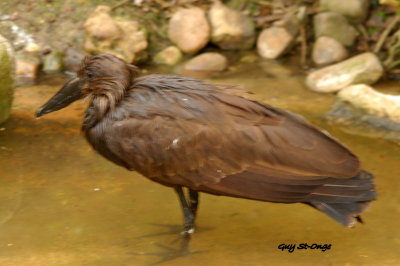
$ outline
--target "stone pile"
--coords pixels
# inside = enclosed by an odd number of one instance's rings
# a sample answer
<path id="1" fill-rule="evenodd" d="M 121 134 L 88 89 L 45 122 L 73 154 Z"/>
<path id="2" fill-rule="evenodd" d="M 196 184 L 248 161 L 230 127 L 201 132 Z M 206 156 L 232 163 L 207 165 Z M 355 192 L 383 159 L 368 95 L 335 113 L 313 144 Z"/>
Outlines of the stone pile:
<path id="1" fill-rule="evenodd" d="M 179 50 L 186 54 L 193 55 L 201 51 L 208 43 L 212 43 L 224 50 L 245 50 L 253 48 L 255 41 L 255 26 L 252 20 L 247 16 L 236 10 L 229 8 L 216 0 L 207 13 L 198 7 L 183 8 L 175 12 L 170 19 L 168 27 L 168 36 L 172 43 L 174 43 Z M 183 67 L 183 72 L 186 73 L 197 71 L 205 73 L 210 72 L 217 72 L 225 70 L 227 66 L 227 61 L 226 57 L 219 53 L 204 53 L 198 55 L 187 62 Z M 154 57 L 155 63 L 173 65 L 180 61 L 181 56 L 174 55 L 178 53 L 176 50 L 168 55 L 164 49 Z M 179 59 L 166 60 L 167 57 L 179 57 Z M 173 48 L 169 48 L 171 52 Z"/>

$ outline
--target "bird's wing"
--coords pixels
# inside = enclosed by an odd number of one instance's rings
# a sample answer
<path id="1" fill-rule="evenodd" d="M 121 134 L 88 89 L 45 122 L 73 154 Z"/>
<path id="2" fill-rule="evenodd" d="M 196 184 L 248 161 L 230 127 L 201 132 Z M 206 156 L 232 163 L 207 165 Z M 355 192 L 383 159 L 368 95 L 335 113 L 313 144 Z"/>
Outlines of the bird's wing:
<path id="1" fill-rule="evenodd" d="M 167 90 L 159 92 L 138 88 L 120 107 L 121 118 L 106 125 L 105 139 L 109 149 L 129 166 L 146 176 L 171 185 L 176 184 L 192 187 L 207 184 L 215 184 L 234 175 L 256 172 L 259 176 L 264 171 L 271 178 L 293 180 L 320 180 L 326 178 L 350 178 L 359 171 L 359 160 L 351 152 L 333 139 L 310 125 L 298 116 L 264 104 L 226 93 L 222 90 L 204 92 L 192 91 Z"/>

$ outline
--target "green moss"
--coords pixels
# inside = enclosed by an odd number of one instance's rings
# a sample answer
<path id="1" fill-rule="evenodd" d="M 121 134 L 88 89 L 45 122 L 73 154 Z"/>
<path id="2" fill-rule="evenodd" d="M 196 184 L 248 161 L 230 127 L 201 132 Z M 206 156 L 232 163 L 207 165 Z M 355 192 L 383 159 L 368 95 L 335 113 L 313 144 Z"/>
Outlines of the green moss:
<path id="1" fill-rule="evenodd" d="M 13 98 L 13 87 L 12 70 L 12 66 L 11 59 L 8 54 L 4 45 L 0 44 L 0 123 L 4 122 L 9 116 L 12 102 Z"/>

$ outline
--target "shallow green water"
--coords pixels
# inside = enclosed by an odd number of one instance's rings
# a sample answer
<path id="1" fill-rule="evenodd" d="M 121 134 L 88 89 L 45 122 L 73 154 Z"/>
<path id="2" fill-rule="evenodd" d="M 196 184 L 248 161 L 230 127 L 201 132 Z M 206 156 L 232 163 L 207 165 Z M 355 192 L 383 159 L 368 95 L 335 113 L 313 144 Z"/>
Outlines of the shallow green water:
<path id="1" fill-rule="evenodd" d="M 17 89 L 11 120 L 0 126 L 0 265 L 55 265 L 118 265 L 249 265 L 400 265 L 400 145 L 381 139 L 365 137 L 346 133 L 338 127 L 326 123 L 322 116 L 334 103 L 334 96 L 313 93 L 305 89 L 301 72 L 264 61 L 258 64 L 231 68 L 230 72 L 211 82 L 241 84 L 256 93 L 258 99 L 301 113 L 314 123 L 325 129 L 352 149 L 361 159 L 365 168 L 375 174 L 379 198 L 363 216 L 365 224 L 359 224 L 354 228 L 344 228 L 325 215 L 301 204 L 285 205 L 214 196 L 202 194 L 197 224 L 198 228 L 188 247 L 183 249 L 179 233 L 182 229 L 182 217 L 176 196 L 172 190 L 151 182 L 137 174 L 116 166 L 96 154 L 89 146 L 80 133 L 80 117 L 84 109 L 84 103 L 78 103 L 38 120 L 33 117 L 34 110 L 55 92 L 64 80 L 60 78 L 43 81 L 41 85 Z M 296 250 L 292 253 L 278 249 L 278 244 L 332 244 L 331 249 L 324 252 L 317 250 Z M 385 91 L 399 91 L 394 85 L 382 84 Z"/>

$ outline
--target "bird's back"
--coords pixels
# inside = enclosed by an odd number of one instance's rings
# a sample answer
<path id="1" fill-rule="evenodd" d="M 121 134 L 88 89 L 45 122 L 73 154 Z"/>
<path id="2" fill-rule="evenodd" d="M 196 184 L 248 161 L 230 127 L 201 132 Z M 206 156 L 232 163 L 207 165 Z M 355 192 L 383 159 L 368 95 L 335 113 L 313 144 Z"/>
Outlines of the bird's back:
<path id="1" fill-rule="evenodd" d="M 170 186 L 179 185 L 210 193 L 277 202 L 305 202 L 315 205 L 319 202 L 341 203 L 351 201 L 368 201 L 374 197 L 372 182 L 357 178 L 360 171 L 358 158 L 334 139 L 312 126 L 299 116 L 265 104 L 236 95 L 234 88 L 211 85 L 196 79 L 163 75 L 149 75 L 135 80 L 121 102 L 100 121 L 86 132 L 86 136 L 95 149 L 107 158 L 129 169 L 136 170 L 152 180 Z"/>

